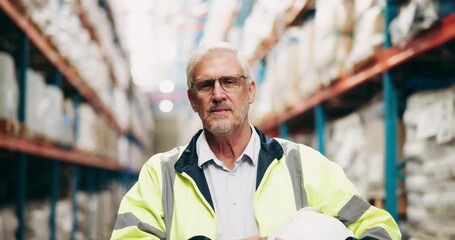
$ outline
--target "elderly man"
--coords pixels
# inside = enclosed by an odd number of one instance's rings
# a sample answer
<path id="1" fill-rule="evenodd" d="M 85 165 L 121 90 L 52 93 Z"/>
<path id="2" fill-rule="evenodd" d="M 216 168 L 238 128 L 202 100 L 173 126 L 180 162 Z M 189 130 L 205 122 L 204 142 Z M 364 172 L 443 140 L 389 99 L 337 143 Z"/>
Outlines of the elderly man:
<path id="1" fill-rule="evenodd" d="M 187 67 L 188 97 L 193 110 L 197 112 L 202 121 L 203 129 L 196 133 L 187 146 L 177 147 L 167 152 L 154 155 L 143 166 L 137 182 L 124 197 L 121 203 L 111 239 L 255 239 L 270 236 L 281 226 L 290 220 L 299 209 L 311 207 L 342 222 L 357 238 L 374 239 L 400 239 L 401 235 L 397 225 L 391 216 L 385 211 L 375 208 L 359 197 L 357 192 L 340 167 L 309 147 L 281 139 L 275 139 L 267 136 L 248 122 L 249 105 L 254 102 L 256 87 L 248 62 L 228 43 L 221 42 L 200 47 L 191 57 Z"/>

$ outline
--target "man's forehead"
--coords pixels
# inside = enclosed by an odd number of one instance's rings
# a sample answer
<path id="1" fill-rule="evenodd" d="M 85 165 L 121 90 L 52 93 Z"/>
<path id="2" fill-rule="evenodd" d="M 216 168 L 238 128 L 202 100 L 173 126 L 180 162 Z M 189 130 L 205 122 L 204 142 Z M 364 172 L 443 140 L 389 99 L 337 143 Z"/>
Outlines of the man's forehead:
<path id="1" fill-rule="evenodd" d="M 236 71 L 242 69 L 241 65 L 237 57 L 234 53 L 226 52 L 222 53 L 216 52 L 218 53 L 212 53 L 204 55 L 198 62 L 195 67 L 194 71 L 194 75 L 199 75 L 211 70 L 216 71 L 224 69 L 231 71 Z"/>

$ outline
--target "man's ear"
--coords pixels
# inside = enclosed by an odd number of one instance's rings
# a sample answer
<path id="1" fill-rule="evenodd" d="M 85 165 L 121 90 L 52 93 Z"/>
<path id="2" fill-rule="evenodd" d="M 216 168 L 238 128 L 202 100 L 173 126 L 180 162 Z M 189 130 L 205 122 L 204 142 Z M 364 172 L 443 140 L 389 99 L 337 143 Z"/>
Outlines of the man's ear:
<path id="1" fill-rule="evenodd" d="M 248 84 L 248 100 L 251 105 L 253 103 L 255 99 L 256 89 L 256 84 L 254 80 L 250 80 L 252 81 Z"/>
<path id="2" fill-rule="evenodd" d="M 189 88 L 187 91 L 187 95 L 190 102 L 192 108 L 194 112 L 197 112 L 197 107 L 196 102 L 193 95 L 194 94 Z"/>

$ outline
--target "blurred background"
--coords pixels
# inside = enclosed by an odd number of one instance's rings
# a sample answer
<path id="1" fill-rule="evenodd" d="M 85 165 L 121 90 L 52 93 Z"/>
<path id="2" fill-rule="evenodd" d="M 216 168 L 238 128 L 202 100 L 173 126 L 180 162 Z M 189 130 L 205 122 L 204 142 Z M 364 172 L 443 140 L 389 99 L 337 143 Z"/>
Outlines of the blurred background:
<path id="1" fill-rule="evenodd" d="M 137 179 L 140 168 L 152 154 L 186 144 L 202 124 L 187 102 L 185 68 L 190 55 L 200 44 L 221 40 L 231 42 L 247 58 L 253 67 L 257 84 L 257 97 L 250 110 L 250 121 L 269 135 L 288 139 L 311 146 L 342 166 L 359 191 L 371 204 L 389 211 L 399 223 L 405 239 L 455 239 L 455 90 L 455 0 L 125 0 L 0 0 L 0 239 L 109 239 L 120 199 Z"/>

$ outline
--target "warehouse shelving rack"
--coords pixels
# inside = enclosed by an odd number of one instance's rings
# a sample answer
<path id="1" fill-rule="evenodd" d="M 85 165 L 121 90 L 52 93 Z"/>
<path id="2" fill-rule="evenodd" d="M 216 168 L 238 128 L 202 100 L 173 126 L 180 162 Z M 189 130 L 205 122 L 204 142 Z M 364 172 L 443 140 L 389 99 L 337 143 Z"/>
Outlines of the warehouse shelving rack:
<path id="1" fill-rule="evenodd" d="M 312 116 L 315 130 L 318 149 L 325 154 L 325 125 L 328 111 L 324 104 L 331 100 L 344 94 L 357 91 L 369 82 L 377 82 L 377 77 L 382 76 L 383 100 L 384 101 L 386 150 L 385 155 L 385 207 L 398 222 L 398 211 L 397 186 L 398 178 L 397 129 L 396 122 L 398 115 L 397 87 L 394 78 L 394 69 L 418 57 L 455 39 L 455 13 L 446 17 L 430 29 L 422 33 L 402 47 L 395 47 L 391 45 L 390 32 L 385 30 L 386 41 L 384 48 L 374 55 L 370 61 L 356 69 L 354 73 L 343 75 L 330 86 L 320 88 L 308 97 L 302 99 L 292 106 L 284 111 L 266 119 L 257 125 L 269 134 L 286 138 L 295 131 L 301 131 L 302 125 L 295 122 Z M 390 22 L 396 14 L 396 8 L 388 2 L 385 13 L 385 29 L 389 27 Z M 260 46 L 256 52 L 261 54 L 253 57 L 251 62 L 254 63 L 263 58 L 273 46 Z M 292 121 L 293 127 L 288 126 Z"/>
<path id="2" fill-rule="evenodd" d="M 325 88 L 320 88 L 310 96 L 298 102 L 292 107 L 284 112 L 277 115 L 266 120 L 260 124 L 261 129 L 268 131 L 274 131 L 280 124 L 298 116 L 313 109 L 318 105 L 330 99 L 353 89 L 362 84 L 371 80 L 375 77 L 416 57 L 423 53 L 435 48 L 455 38 L 455 15 L 451 15 L 442 20 L 440 24 L 420 35 L 402 48 L 396 47 L 385 49 L 376 54 L 369 65 L 357 70 L 355 74 L 342 76 L 332 85 Z"/>
<path id="3" fill-rule="evenodd" d="M 94 194 L 94 185 L 98 185 L 102 182 L 114 180 L 119 182 L 125 189 L 129 188 L 138 174 L 138 170 L 123 166 L 113 159 L 103 156 L 98 156 L 67 146 L 47 141 L 37 141 L 26 136 L 22 131 L 26 131 L 22 124 L 25 120 L 25 114 L 26 70 L 29 64 L 30 54 L 30 41 L 55 69 L 54 78 L 54 84 L 61 87 L 63 78 L 76 89 L 75 103 L 76 107 L 83 99 L 91 105 L 119 134 L 124 135 L 132 142 L 143 148 L 143 144 L 134 134 L 126 129 L 122 129 L 112 113 L 104 104 L 93 89 L 85 82 L 77 72 L 57 51 L 50 41 L 35 26 L 27 16 L 23 15 L 19 9 L 9 0 L 0 0 L 0 12 L 4 12 L 21 31 L 21 35 L 16 62 L 19 91 L 19 108 L 18 117 L 21 133 L 12 134 L 4 131 L 0 131 L 0 150 L 4 150 L 7 154 L 14 153 L 17 158 L 14 163 L 17 168 L 17 175 L 14 182 L 17 196 L 15 202 L 19 226 L 16 232 L 16 239 L 24 239 L 25 227 L 25 207 L 27 199 L 27 179 L 30 163 L 37 164 L 30 159 L 40 158 L 51 160 L 49 171 L 51 183 L 49 195 L 51 210 L 49 225 L 51 239 L 56 239 L 56 209 L 61 185 L 59 180 L 63 164 L 67 164 L 71 169 L 71 176 L 66 176 L 71 184 L 71 196 L 73 204 L 73 225 L 70 239 L 75 239 L 75 234 L 78 227 L 77 223 L 76 214 L 78 207 L 76 199 L 81 183 L 81 170 L 87 170 L 85 177 L 87 177 L 89 194 Z M 112 63 L 108 62 L 112 82 L 116 83 L 112 69 Z M 85 24 L 89 23 L 86 19 L 82 19 Z M 77 116 L 75 128 L 77 135 Z"/>

